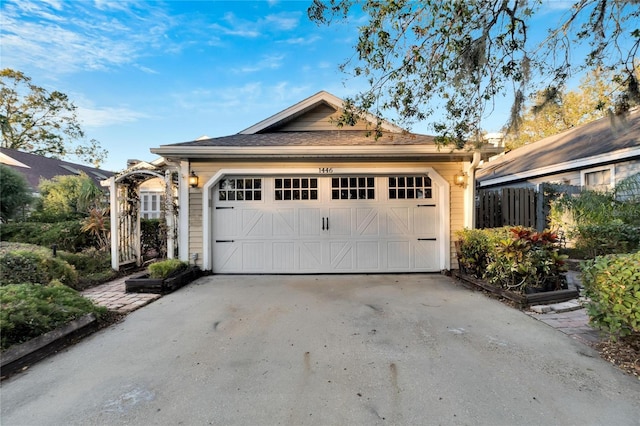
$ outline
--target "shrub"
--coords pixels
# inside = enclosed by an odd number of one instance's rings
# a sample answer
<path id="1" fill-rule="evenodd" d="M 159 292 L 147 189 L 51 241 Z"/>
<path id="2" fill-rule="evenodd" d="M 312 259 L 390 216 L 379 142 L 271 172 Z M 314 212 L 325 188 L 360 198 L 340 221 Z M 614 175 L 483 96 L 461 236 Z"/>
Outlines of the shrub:
<path id="1" fill-rule="evenodd" d="M 61 326 L 88 313 L 93 313 L 100 316 L 106 312 L 105 308 L 95 306 L 91 301 L 82 297 L 74 290 L 62 285 L 55 285 L 43 286 L 31 284 L 14 284 L 0 287 L 0 337 L 2 351 L 15 344 L 21 343 Z"/>
<path id="2" fill-rule="evenodd" d="M 617 221 L 613 221 L 605 224 L 590 224 L 578 225 L 576 228 L 577 232 L 576 249 L 584 251 L 591 257 L 595 257 L 601 255 L 632 252 L 636 250 L 640 247 L 640 228 Z"/>
<path id="3" fill-rule="evenodd" d="M 625 336 L 635 333 L 640 333 L 640 251 L 632 254 L 611 255 L 603 256 L 582 263 L 582 277 L 587 295 L 590 299 L 587 308 L 591 323 L 602 329 L 609 331 L 614 336 Z"/>
<path id="4" fill-rule="evenodd" d="M 95 245 L 95 243 L 91 237 L 82 231 L 82 223 L 78 220 L 54 223 L 32 222 L 9 223 L 0 225 L 0 239 L 3 241 L 28 243 L 48 247 L 56 244 L 58 249 L 73 252 Z"/>
<path id="5" fill-rule="evenodd" d="M 166 234 L 164 227 L 160 219 L 140 219 L 141 231 L 141 242 L 142 252 L 146 254 L 148 253 L 152 253 L 156 256 L 160 256 L 164 255 Z"/>
<path id="6" fill-rule="evenodd" d="M 156 262 L 149 265 L 150 277 L 155 278 L 166 278 L 173 273 L 178 272 L 187 268 L 188 264 L 184 262 L 177 259 L 169 259 L 157 262 Z"/>
<path id="7" fill-rule="evenodd" d="M 0 219 L 4 222 L 14 218 L 21 213 L 24 215 L 29 209 L 29 206 L 33 199 L 28 183 L 21 173 L 16 171 L 12 168 L 0 163 Z"/>
<path id="8" fill-rule="evenodd" d="M 457 244 L 457 249 L 459 253 L 458 262 L 461 269 L 466 273 L 481 278 L 487 266 L 487 255 L 493 248 L 489 232 L 485 230 L 469 229 L 465 229 L 457 232 L 459 240 Z"/>
<path id="9" fill-rule="evenodd" d="M 566 279 L 562 273 L 567 271 L 566 255 L 561 255 L 557 235 L 549 231 L 539 233 L 531 229 L 519 227 L 476 230 L 465 230 L 458 233 L 460 240 L 459 248 L 461 255 L 460 266 L 491 283 L 512 291 L 523 293 L 533 291 L 544 291 L 555 290 L 565 287 Z"/>
<path id="10" fill-rule="evenodd" d="M 0 285 L 28 283 L 45 285 L 56 279 L 65 284 L 73 287 L 78 283 L 78 275 L 75 269 L 67 262 L 59 258 L 39 252 L 19 250 L 5 253 L 0 256 Z"/>

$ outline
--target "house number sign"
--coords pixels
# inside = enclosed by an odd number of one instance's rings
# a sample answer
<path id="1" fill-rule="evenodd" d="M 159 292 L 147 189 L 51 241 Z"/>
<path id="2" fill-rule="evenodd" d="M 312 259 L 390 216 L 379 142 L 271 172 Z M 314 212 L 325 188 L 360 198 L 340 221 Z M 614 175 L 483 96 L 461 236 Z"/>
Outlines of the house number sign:
<path id="1" fill-rule="evenodd" d="M 322 167 L 317 170 L 319 170 L 319 174 L 332 174 L 333 172 L 333 168 L 331 167 Z"/>

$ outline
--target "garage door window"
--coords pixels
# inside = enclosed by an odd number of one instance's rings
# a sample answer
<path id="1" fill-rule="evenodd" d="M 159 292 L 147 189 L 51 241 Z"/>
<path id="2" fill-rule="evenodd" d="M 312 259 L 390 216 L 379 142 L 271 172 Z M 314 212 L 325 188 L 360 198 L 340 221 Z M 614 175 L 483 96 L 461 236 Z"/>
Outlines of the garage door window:
<path id="1" fill-rule="evenodd" d="M 260 201 L 262 198 L 262 179 L 256 178 L 234 178 L 220 180 L 218 193 L 220 201 Z"/>
<path id="2" fill-rule="evenodd" d="M 303 200 L 318 200 L 318 178 L 277 178 L 274 180 L 275 190 L 275 200 L 278 201 Z"/>
<path id="3" fill-rule="evenodd" d="M 372 177 L 334 177 L 332 180 L 332 200 L 357 199 L 375 199 L 375 179 Z"/>
<path id="4" fill-rule="evenodd" d="M 397 176 L 393 177 L 389 177 L 389 199 L 428 199 L 432 198 L 432 183 L 430 178 L 426 176 Z"/>

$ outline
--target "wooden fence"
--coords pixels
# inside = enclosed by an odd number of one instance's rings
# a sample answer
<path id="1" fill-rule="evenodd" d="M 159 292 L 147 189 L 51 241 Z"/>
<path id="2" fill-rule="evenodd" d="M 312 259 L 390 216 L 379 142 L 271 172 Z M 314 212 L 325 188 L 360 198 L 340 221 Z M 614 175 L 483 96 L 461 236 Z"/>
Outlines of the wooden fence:
<path id="1" fill-rule="evenodd" d="M 547 226 L 547 219 L 550 209 L 550 199 L 554 198 L 558 193 L 573 194 L 580 192 L 581 188 L 567 185 L 554 185 L 545 183 L 541 185 L 539 192 L 532 188 L 504 188 L 496 190 L 478 190 L 476 200 L 476 228 L 492 228 L 506 226 L 522 226 L 534 228 L 542 232 Z"/>

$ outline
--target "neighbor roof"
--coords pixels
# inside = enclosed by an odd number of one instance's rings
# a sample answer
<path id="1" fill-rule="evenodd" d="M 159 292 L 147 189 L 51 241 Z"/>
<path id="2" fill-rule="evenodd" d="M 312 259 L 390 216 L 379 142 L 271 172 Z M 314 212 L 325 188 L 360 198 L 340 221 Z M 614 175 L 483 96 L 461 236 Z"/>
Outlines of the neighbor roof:
<path id="1" fill-rule="evenodd" d="M 482 186 L 515 181 L 583 168 L 585 163 L 592 164 L 600 159 L 602 163 L 640 157 L 640 109 L 635 109 L 627 115 L 606 117 L 546 138 L 511 151 L 496 159 L 485 164 L 478 172 L 477 177 Z"/>
<path id="2" fill-rule="evenodd" d="M 87 166 L 50 158 L 7 148 L 0 148 L 0 162 L 22 174 L 26 178 L 29 185 L 36 193 L 41 179 L 51 179 L 56 176 L 63 175 L 79 175 L 81 171 L 94 180 L 97 186 L 100 186 L 100 182 L 114 175 L 113 172 Z"/>

